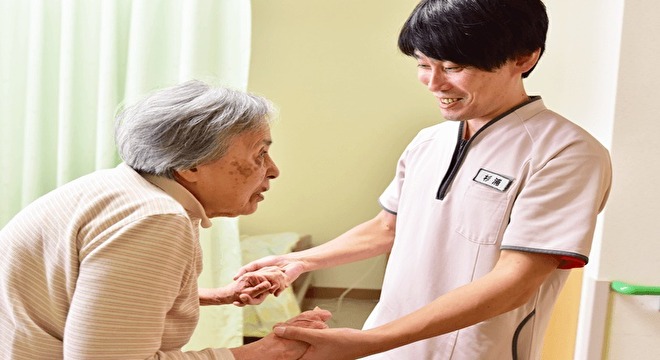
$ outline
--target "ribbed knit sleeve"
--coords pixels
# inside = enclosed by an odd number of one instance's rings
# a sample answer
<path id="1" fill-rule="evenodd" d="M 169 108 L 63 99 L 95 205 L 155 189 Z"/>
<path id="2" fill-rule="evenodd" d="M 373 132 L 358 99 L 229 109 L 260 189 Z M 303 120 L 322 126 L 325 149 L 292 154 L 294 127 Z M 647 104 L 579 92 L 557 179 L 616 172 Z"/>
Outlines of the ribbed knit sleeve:
<path id="1" fill-rule="evenodd" d="M 198 320 L 198 306 L 196 280 L 197 251 L 190 221 L 181 215 L 156 215 L 142 218 L 108 233 L 106 238 L 84 246 L 81 250 L 79 275 L 66 323 L 64 338 L 64 359 L 145 359 L 154 358 L 167 359 L 190 358 L 176 349 L 186 343 Z M 192 358 L 214 358 L 193 356 Z"/>
<path id="2" fill-rule="evenodd" d="M 121 165 L 114 169 L 99 171 L 65 185 L 38 199 L 21 211 L 0 232 L 0 359 L 27 360 L 84 359 L 234 359 L 229 349 L 210 349 L 186 352 L 181 350 L 193 334 L 199 318 L 199 301 L 197 280 L 202 268 L 202 259 L 198 234 L 200 219 L 195 213 L 190 213 L 174 198 L 149 182 L 127 166 Z M 183 203 L 188 204 L 197 201 L 188 193 L 188 199 Z"/>

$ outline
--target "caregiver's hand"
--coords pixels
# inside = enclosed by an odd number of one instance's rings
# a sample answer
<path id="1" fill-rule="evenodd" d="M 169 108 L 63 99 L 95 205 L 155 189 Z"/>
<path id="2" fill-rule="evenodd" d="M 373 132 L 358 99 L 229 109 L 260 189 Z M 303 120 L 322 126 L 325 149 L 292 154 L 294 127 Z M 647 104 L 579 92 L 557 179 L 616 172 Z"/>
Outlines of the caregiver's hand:
<path id="1" fill-rule="evenodd" d="M 311 344 L 300 360 L 352 360 L 374 352 L 369 343 L 370 340 L 365 331 L 347 328 L 323 329 L 322 330 L 296 327 L 288 324 L 280 324 L 275 327 L 273 332 L 280 337 L 292 340 L 302 341 Z"/>
<path id="2" fill-rule="evenodd" d="M 293 257 L 294 253 L 290 253 L 285 255 L 274 255 L 265 257 L 251 262 L 240 268 L 234 279 L 237 279 L 244 274 L 257 271 L 263 268 L 274 266 L 279 268 L 284 272 L 286 284 L 288 286 L 300 276 L 305 270 L 304 262 Z"/>
<path id="3" fill-rule="evenodd" d="M 309 345 L 303 342 L 286 339 L 275 335 L 272 333 L 253 343 L 248 344 L 238 348 L 230 349 L 237 360 L 249 359 L 280 360 L 299 359 L 305 352 Z M 328 327 L 325 322 L 332 316 L 328 311 L 317 308 L 316 309 L 304 312 L 295 317 L 275 326 L 290 326 L 298 328 L 320 329 L 324 329 Z"/>

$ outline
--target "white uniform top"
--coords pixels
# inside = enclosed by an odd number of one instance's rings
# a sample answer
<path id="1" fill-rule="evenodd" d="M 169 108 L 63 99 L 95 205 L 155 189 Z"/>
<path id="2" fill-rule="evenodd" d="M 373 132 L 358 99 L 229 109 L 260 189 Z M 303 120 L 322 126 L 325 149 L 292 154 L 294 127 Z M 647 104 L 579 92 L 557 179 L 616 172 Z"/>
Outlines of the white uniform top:
<path id="1" fill-rule="evenodd" d="M 198 201 L 184 188 L 173 180 L 147 176 L 150 181 L 122 163 L 115 169 L 99 171 L 76 180 L 45 195 L 26 207 L 0 231 L 0 359 L 199 359 L 234 359 L 228 349 L 210 349 L 194 353 L 185 353 L 180 350 L 188 341 L 198 321 L 199 303 L 197 280 L 202 267 L 198 233 L 199 224 L 207 228 L 210 223 Z"/>
<path id="2" fill-rule="evenodd" d="M 562 258 L 561 269 L 585 265 L 589 253 L 597 216 L 604 206 L 611 184 L 611 165 L 607 150 L 584 130 L 557 114 L 546 109 L 541 99 L 537 97 L 490 122 L 474 135 L 464 146 L 461 155 L 457 143 L 462 137 L 462 125 L 458 122 L 448 121 L 421 131 L 405 150 L 398 163 L 395 177 L 379 199 L 384 209 L 397 215 L 396 236 L 386 272 L 380 301 L 366 322 L 365 328 L 372 328 L 399 318 L 431 302 L 438 297 L 487 274 L 494 266 L 502 249 L 554 254 Z M 569 272 L 558 269 L 552 273 L 528 303 L 514 310 L 470 327 L 373 356 L 368 359 L 436 359 L 469 360 L 538 359 L 546 326 L 554 303 Z M 451 169 L 452 156 L 456 156 L 456 165 Z"/>

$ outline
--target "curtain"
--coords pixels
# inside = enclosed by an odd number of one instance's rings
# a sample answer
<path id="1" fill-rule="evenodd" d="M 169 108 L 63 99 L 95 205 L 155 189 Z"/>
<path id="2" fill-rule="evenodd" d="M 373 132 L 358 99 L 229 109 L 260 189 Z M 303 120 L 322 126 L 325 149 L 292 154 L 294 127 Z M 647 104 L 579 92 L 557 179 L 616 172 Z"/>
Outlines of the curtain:
<path id="1" fill-rule="evenodd" d="M 97 169 L 113 167 L 120 161 L 115 150 L 113 138 L 113 120 L 118 104 L 133 101 L 148 91 L 194 78 L 239 89 L 246 89 L 250 50 L 250 1 L 239 0 L 0 0 L 0 192 L 0 227 L 31 201 L 58 186 Z M 215 287 L 228 283 L 241 262 L 237 219 L 215 219 L 212 229 L 200 232 L 204 255 L 204 271 L 200 279 L 200 286 Z M 212 346 L 236 346 L 242 344 L 242 313 L 240 307 L 222 306 L 203 309 L 200 323 L 188 348 L 195 349 Z"/>

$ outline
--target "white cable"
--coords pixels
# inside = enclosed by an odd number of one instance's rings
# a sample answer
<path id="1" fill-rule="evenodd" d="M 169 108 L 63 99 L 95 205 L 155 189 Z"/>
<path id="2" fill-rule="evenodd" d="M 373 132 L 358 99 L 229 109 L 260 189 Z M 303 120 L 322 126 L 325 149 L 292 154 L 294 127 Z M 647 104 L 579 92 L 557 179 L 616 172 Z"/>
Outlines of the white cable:
<path id="1" fill-rule="evenodd" d="M 351 291 L 374 270 L 378 263 L 379 262 L 374 259 L 373 263 L 367 271 L 359 278 L 355 281 L 344 291 L 340 295 L 337 300 L 337 308 L 335 312 L 338 313 L 340 312 L 342 303 L 346 295 Z"/>

